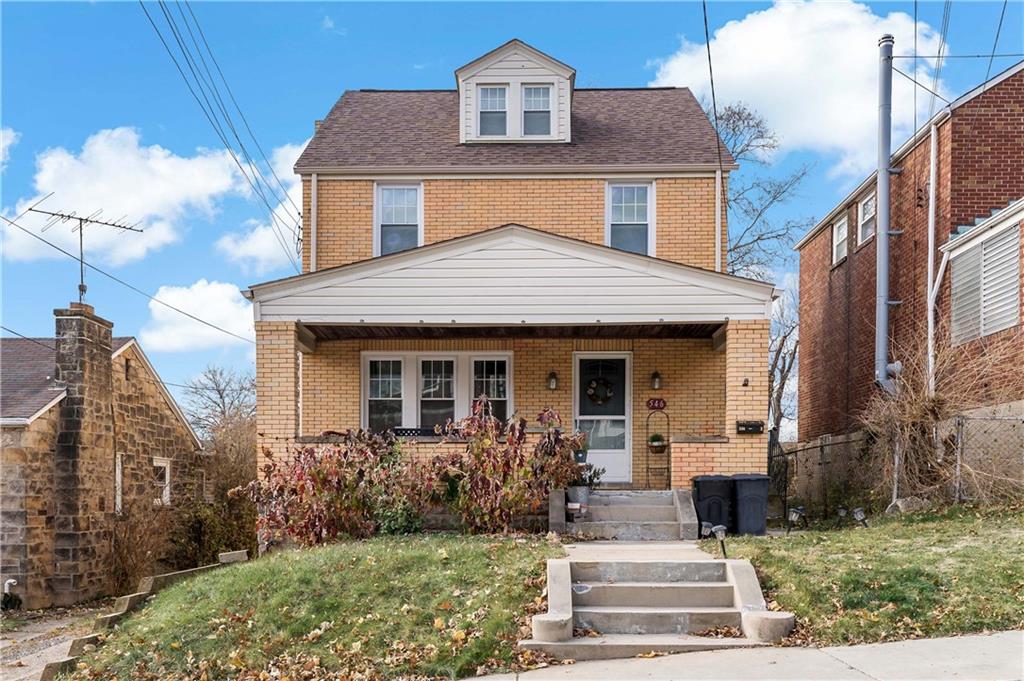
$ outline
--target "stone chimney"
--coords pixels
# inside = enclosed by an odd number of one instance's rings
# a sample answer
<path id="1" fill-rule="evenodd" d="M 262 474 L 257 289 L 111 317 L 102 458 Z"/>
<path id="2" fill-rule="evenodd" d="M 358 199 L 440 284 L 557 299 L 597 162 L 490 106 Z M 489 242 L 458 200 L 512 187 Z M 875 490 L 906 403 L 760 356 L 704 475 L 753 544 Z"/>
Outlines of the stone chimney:
<path id="1" fill-rule="evenodd" d="M 56 378 L 66 385 L 67 395 L 60 405 L 58 437 L 54 462 L 54 560 L 51 588 L 55 605 L 68 605 L 104 595 L 107 584 L 110 530 L 107 522 L 113 509 L 114 447 L 112 379 L 112 323 L 97 316 L 91 306 L 81 303 L 71 303 L 68 308 L 54 310 L 56 331 Z"/>

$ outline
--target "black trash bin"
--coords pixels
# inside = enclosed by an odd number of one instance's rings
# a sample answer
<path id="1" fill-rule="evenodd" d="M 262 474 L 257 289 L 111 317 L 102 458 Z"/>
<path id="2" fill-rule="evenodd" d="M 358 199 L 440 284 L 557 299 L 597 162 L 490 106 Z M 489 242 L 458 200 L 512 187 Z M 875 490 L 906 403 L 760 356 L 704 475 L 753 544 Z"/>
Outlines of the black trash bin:
<path id="1" fill-rule="evenodd" d="M 733 494 L 733 480 L 727 476 L 717 475 L 700 475 L 692 479 L 693 497 L 699 523 L 708 522 L 714 525 L 730 526 L 730 505 Z"/>
<path id="2" fill-rule="evenodd" d="M 732 532 L 739 534 L 765 535 L 766 531 L 767 507 L 769 488 L 769 476 L 762 474 L 737 474 L 732 477 L 734 484 L 734 493 L 733 508 L 734 526 L 730 528 Z"/>

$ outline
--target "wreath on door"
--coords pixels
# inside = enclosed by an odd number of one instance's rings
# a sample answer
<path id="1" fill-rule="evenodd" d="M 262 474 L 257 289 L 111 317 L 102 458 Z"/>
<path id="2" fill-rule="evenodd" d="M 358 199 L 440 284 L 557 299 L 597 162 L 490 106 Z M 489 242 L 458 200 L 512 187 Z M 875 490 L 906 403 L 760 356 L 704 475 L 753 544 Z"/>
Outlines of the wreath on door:
<path id="1" fill-rule="evenodd" d="M 613 385 L 610 380 L 604 377 L 597 377 L 589 382 L 586 393 L 590 401 L 596 405 L 602 405 L 608 402 L 614 396 Z"/>

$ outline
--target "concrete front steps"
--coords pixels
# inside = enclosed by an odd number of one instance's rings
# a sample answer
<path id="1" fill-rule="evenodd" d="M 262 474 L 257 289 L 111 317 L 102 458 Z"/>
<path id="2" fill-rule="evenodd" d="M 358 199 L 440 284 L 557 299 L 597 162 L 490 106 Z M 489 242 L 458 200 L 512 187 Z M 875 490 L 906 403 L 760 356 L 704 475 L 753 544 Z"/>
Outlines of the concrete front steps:
<path id="1" fill-rule="evenodd" d="M 689 490 L 663 491 L 638 491 L 599 490 L 591 492 L 587 514 L 566 526 L 570 533 L 581 534 L 602 539 L 635 540 L 675 540 L 696 538 L 696 519 Z"/>
<path id="2" fill-rule="evenodd" d="M 753 569 L 747 561 L 718 560 L 637 560 L 581 561 L 567 559 L 548 561 L 549 613 L 534 617 L 533 638 L 519 643 L 523 647 L 544 652 L 558 658 L 579 660 L 630 657 L 649 652 L 672 653 L 763 645 L 773 638 L 764 636 L 758 617 L 773 618 L 780 613 L 768 613 Z M 695 635 L 708 630 L 727 626 L 739 629 L 743 636 L 722 638 Z M 572 636 L 581 630 L 588 632 L 586 636 Z"/>

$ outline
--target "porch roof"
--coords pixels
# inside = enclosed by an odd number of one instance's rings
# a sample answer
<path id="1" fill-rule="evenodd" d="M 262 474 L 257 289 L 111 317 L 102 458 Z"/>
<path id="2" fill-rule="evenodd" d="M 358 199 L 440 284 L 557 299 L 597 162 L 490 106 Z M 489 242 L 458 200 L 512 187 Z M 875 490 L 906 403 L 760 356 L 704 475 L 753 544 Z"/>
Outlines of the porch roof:
<path id="1" fill-rule="evenodd" d="M 466 335 L 494 335 L 497 327 L 517 327 L 516 336 L 530 327 L 532 335 L 565 334 L 571 326 L 575 335 L 587 335 L 586 327 L 620 327 L 615 333 L 646 326 L 645 333 L 707 336 L 729 319 L 768 319 L 775 290 L 771 284 L 630 253 L 517 225 L 505 226 L 369 260 L 252 286 L 245 295 L 253 301 L 256 321 L 296 321 L 316 330 L 319 337 L 430 337 L 440 328 Z M 363 333 L 353 328 L 330 331 L 324 327 L 364 327 Z"/>

